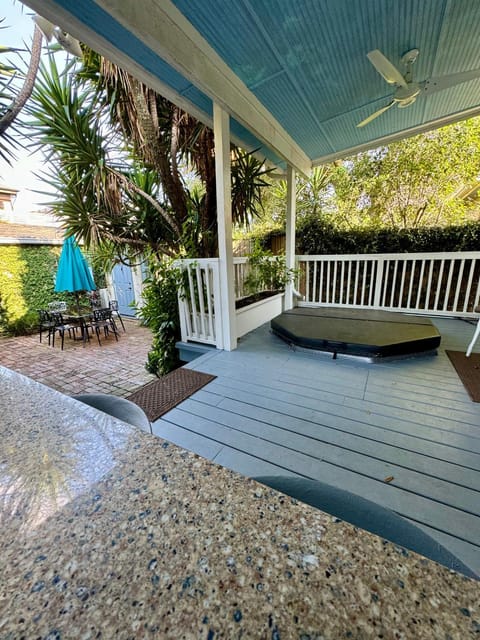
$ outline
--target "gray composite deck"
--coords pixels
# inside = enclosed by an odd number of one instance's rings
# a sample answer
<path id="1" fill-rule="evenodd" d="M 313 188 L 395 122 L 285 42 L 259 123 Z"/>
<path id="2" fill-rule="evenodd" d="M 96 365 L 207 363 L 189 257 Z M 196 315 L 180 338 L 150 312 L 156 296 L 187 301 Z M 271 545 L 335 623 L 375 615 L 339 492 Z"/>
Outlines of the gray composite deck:
<path id="1" fill-rule="evenodd" d="M 381 363 L 339 356 L 336 361 L 329 355 L 296 351 L 271 333 L 266 325 L 246 336 L 234 352 L 214 351 L 190 363 L 191 368 L 216 375 L 216 379 L 154 423 L 154 433 L 244 475 L 298 475 L 323 481 L 353 492 L 394 510 L 418 524 L 480 574 L 480 404 L 472 403 L 444 350 L 465 350 L 475 328 L 471 323 L 453 319 L 435 319 L 443 338 L 438 354 Z M 395 478 L 389 483 L 384 481 L 389 475 Z"/>

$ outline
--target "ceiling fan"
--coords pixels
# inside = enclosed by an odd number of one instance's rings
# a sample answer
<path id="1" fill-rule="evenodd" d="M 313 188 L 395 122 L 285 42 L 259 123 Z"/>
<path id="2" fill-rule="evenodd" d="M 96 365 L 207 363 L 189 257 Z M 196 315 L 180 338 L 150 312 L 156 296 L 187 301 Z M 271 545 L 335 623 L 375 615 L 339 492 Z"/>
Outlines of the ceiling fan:
<path id="1" fill-rule="evenodd" d="M 358 129 L 366 125 L 395 105 L 400 108 L 405 108 L 413 104 L 420 94 L 431 94 L 480 77 L 480 69 L 474 69 L 469 71 L 456 73 L 423 81 L 419 83 L 413 81 L 412 67 L 420 53 L 417 48 L 406 52 L 401 58 L 402 66 L 406 69 L 403 74 L 379 49 L 368 52 L 367 57 L 380 75 L 390 84 L 397 86 L 390 102 L 385 106 L 379 109 L 357 124 Z"/>

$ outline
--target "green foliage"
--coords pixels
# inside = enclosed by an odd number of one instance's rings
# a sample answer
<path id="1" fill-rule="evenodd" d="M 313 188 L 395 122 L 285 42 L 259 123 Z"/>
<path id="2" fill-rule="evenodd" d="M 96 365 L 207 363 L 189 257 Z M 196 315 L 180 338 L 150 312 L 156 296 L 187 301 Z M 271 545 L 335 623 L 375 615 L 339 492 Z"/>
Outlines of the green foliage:
<path id="1" fill-rule="evenodd" d="M 414 229 L 380 228 L 344 230 L 338 228 L 319 218 L 309 217 L 299 222 L 297 229 L 297 253 L 314 255 L 370 253 L 403 253 L 453 251 L 478 251 L 480 244 L 480 223 L 475 223 L 446 227 L 429 227 Z"/>
<path id="2" fill-rule="evenodd" d="M 1 296 L 0 329 L 4 332 L 12 334 L 26 333 L 35 326 L 37 321 L 36 309 L 45 307 L 49 302 L 58 297 L 54 292 L 54 277 L 59 253 L 59 249 L 46 246 L 0 246 L 0 288 Z"/>
<path id="3" fill-rule="evenodd" d="M 248 271 L 244 281 L 244 289 L 248 295 L 257 293 L 263 290 L 269 290 L 274 291 L 284 289 L 287 284 L 293 280 L 295 274 L 293 269 L 287 269 L 284 256 L 274 256 L 270 251 L 262 249 L 259 242 L 255 242 L 254 248 L 248 256 Z"/>
<path id="4" fill-rule="evenodd" d="M 150 275 L 145 282 L 143 291 L 144 305 L 138 311 L 140 318 L 153 331 L 153 341 L 146 365 L 146 370 L 160 377 L 180 365 L 178 354 L 175 344 L 180 338 L 180 325 L 177 294 L 182 285 L 182 275 L 180 270 L 174 267 L 171 260 L 164 259 L 159 261 L 152 258 L 150 264 Z"/>
<path id="5" fill-rule="evenodd" d="M 373 227 L 404 228 L 432 227 L 462 224 L 478 217 L 478 201 L 464 197 L 461 193 L 477 186 L 480 173 L 480 118 L 477 117 L 403 140 L 338 161 L 326 166 L 315 168 L 307 179 L 297 175 L 296 186 L 297 220 L 312 216 L 321 217 L 324 221 L 343 229 L 369 229 Z M 252 234 L 284 228 L 286 203 L 286 181 L 273 181 L 263 196 L 264 214 L 259 224 L 255 223 Z"/>

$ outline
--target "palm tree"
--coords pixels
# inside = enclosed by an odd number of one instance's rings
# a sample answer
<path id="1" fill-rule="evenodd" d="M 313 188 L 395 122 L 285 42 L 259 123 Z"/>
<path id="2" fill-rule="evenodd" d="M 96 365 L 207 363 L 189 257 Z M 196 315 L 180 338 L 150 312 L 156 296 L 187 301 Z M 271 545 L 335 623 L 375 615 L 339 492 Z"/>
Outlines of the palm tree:
<path id="1" fill-rule="evenodd" d="M 0 157 L 11 164 L 13 156 L 13 149 L 15 145 L 15 140 L 7 131 L 14 123 L 30 97 L 33 90 L 39 66 L 42 44 L 42 34 L 38 27 L 35 27 L 30 55 L 30 59 L 26 73 L 22 73 L 20 69 L 0 62 Z M 4 54 L 19 51 L 10 47 L 0 46 L 0 53 Z M 19 90 L 16 90 L 15 81 L 18 76 L 23 76 L 23 83 Z"/>
<path id="2" fill-rule="evenodd" d="M 181 240 L 181 228 L 169 209 L 157 199 L 158 185 L 151 170 L 139 170 L 125 152 L 117 152 L 124 144 L 117 131 L 108 126 L 106 109 L 91 88 L 75 83 L 74 63 L 70 63 L 63 73 L 59 72 L 54 56 L 50 55 L 48 67 L 42 64 L 29 111 L 32 118 L 30 125 L 36 139 L 34 146 L 48 149 L 47 154 L 50 165 L 46 180 L 58 196 L 51 204 L 54 212 L 64 221 L 64 225 L 79 238 L 83 238 L 88 246 L 109 242 L 118 246 L 119 250 L 131 249 L 141 252 L 148 246 L 156 252 L 172 255 L 178 252 Z"/>
<path id="3" fill-rule="evenodd" d="M 214 140 L 212 130 L 200 123 L 191 116 L 117 66 L 92 51 L 84 49 L 83 67 L 78 76 L 95 87 L 96 97 L 103 106 L 108 107 L 111 125 L 122 133 L 128 142 L 130 152 L 137 162 L 157 174 L 164 200 L 183 231 L 185 244 L 190 246 L 197 256 L 215 255 L 217 243 Z M 265 167 L 252 155 L 232 146 L 232 213 L 235 222 L 246 223 L 261 212 L 261 189 L 268 185 L 264 179 Z M 197 186 L 191 190 L 186 184 L 179 165 L 190 167 L 198 178 Z"/>

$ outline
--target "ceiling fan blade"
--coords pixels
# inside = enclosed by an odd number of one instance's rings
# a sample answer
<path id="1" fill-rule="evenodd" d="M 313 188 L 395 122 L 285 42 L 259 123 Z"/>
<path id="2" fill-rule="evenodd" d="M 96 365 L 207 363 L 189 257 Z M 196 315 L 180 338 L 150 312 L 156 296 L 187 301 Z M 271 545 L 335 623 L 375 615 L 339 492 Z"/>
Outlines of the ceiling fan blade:
<path id="1" fill-rule="evenodd" d="M 395 101 L 392 101 L 387 105 L 376 111 L 369 116 L 365 119 L 356 125 L 358 129 L 366 125 L 382 114 L 390 108 L 395 105 Z"/>
<path id="2" fill-rule="evenodd" d="M 401 73 L 390 60 L 388 60 L 380 50 L 377 49 L 370 52 L 366 55 L 379 74 L 390 84 L 396 84 L 400 86 L 407 87 L 407 82 Z"/>
<path id="3" fill-rule="evenodd" d="M 431 78 L 423 83 L 423 88 L 422 93 L 430 94 L 450 88 L 465 82 L 480 78 L 480 69 L 473 69 L 473 70 L 457 73 L 435 78 Z"/>

